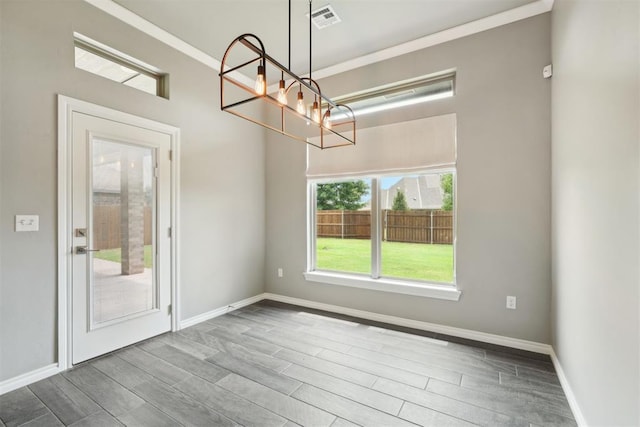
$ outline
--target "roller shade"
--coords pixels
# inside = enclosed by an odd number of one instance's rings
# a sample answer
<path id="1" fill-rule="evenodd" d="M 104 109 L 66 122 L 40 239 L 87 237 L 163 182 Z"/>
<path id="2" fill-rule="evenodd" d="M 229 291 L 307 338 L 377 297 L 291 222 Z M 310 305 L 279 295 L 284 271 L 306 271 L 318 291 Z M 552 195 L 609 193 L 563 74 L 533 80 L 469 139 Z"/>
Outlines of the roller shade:
<path id="1" fill-rule="evenodd" d="M 319 150 L 312 147 L 308 149 L 308 158 L 307 177 L 316 178 L 409 170 L 432 169 L 455 166 L 456 160 L 456 114 L 449 114 L 357 130 L 356 146 Z"/>

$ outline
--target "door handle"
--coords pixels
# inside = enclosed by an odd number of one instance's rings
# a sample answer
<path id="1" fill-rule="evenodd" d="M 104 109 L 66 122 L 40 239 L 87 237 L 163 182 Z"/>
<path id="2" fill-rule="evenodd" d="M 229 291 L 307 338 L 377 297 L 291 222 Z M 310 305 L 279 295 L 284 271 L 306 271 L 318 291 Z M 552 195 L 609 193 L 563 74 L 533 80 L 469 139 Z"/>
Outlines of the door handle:
<path id="1" fill-rule="evenodd" d="M 99 249 L 89 249 L 85 246 L 76 246 L 75 249 L 75 253 L 78 254 L 86 254 L 90 252 L 98 252 L 101 250 Z"/>

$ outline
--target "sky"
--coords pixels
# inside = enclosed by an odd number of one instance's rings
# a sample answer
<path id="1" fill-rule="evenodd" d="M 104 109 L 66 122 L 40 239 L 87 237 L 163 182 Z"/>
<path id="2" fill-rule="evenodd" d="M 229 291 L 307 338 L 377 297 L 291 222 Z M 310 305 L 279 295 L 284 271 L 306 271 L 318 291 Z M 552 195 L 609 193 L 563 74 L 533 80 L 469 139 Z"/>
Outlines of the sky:
<path id="1" fill-rule="evenodd" d="M 396 177 L 382 177 L 381 180 L 381 190 L 385 190 L 390 188 L 398 182 L 402 177 L 394 176 Z M 367 202 L 369 201 L 371 197 L 370 192 L 366 193 L 368 194 L 362 196 L 361 201 L 362 202 Z M 370 184 L 370 180 L 368 178 L 366 181 Z"/>
<path id="2" fill-rule="evenodd" d="M 384 190 L 388 189 L 398 182 L 402 177 L 383 177 L 381 180 L 381 188 Z"/>

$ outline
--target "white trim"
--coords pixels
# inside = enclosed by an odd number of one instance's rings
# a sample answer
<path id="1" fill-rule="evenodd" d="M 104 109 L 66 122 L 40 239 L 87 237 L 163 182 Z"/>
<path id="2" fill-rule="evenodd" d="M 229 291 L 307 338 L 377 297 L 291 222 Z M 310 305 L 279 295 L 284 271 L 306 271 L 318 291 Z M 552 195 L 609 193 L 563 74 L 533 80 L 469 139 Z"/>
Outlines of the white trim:
<path id="1" fill-rule="evenodd" d="M 172 306 L 172 313 L 171 330 L 176 332 L 179 328 L 179 321 L 181 313 L 180 307 L 181 295 L 180 276 L 179 274 L 181 266 L 180 259 L 180 232 L 179 228 L 180 220 L 180 155 L 181 139 L 180 130 L 176 128 L 178 132 L 171 137 L 171 159 L 170 164 L 172 177 L 170 185 L 171 198 L 172 202 L 171 207 L 171 239 L 170 243 L 171 249 L 171 283 L 173 283 L 171 296 Z"/>
<path id="2" fill-rule="evenodd" d="M 215 70 L 220 71 L 221 62 L 179 38 L 159 27 L 115 2 L 111 0 L 85 0 L 86 2 L 112 16 L 169 46 Z"/>
<path id="3" fill-rule="evenodd" d="M 180 323 L 180 329 L 188 327 L 265 299 L 361 318 L 401 326 L 438 333 L 519 349 L 550 355 L 564 391 L 566 395 L 579 427 L 587 425 L 578 404 L 555 353 L 551 345 L 459 328 L 402 318 L 302 299 L 271 293 L 263 293 L 182 321 Z M 57 364 L 52 364 L 4 381 L 0 383 L 0 395 L 56 374 L 65 370 Z"/>
<path id="4" fill-rule="evenodd" d="M 219 73 L 221 70 L 221 61 L 211 56 L 199 49 L 168 32 L 122 6 L 111 0 L 84 0 L 89 4 L 114 17 L 165 44 L 213 69 Z M 252 87 L 255 81 L 240 73 L 235 72 L 230 74 L 236 79 Z"/>
<path id="5" fill-rule="evenodd" d="M 424 284 L 412 283 L 408 281 L 390 279 L 388 278 L 374 278 L 366 276 L 360 276 L 352 274 L 345 274 L 322 271 L 313 271 L 302 273 L 307 281 L 317 282 L 326 284 L 360 288 L 379 291 L 433 298 L 454 301 L 458 301 L 462 293 L 452 285 Z"/>
<path id="6" fill-rule="evenodd" d="M 563 390 L 566 396 L 574 417 L 579 427 L 585 427 L 588 425 L 581 409 L 571 387 L 553 347 L 551 347 L 550 356 Z"/>
<path id="7" fill-rule="evenodd" d="M 368 287 L 373 284 L 378 286 L 385 283 L 384 279 L 380 279 L 381 271 L 382 239 L 384 238 L 382 230 L 383 230 L 382 217 L 380 208 L 381 188 L 381 178 L 375 177 L 370 177 L 370 192 L 371 196 L 370 201 L 370 246 L 371 268 L 371 275 L 370 280 L 376 283 L 360 282 L 361 285 Z M 348 286 L 354 281 L 343 282 Z M 312 250 L 317 251 L 317 245 L 314 245 Z M 385 287 L 390 291 L 394 288 Z M 316 233 L 317 227 L 313 233 Z M 340 221 L 344 224 L 344 220 Z"/>
<path id="8" fill-rule="evenodd" d="M 307 211 L 307 265 L 309 270 L 314 271 L 316 268 L 316 256 L 317 238 L 315 230 L 317 230 L 317 220 L 316 218 L 317 204 L 316 183 L 307 180 L 307 206 L 311 206 Z M 307 147 L 307 158 L 309 151 Z M 308 163 L 308 157 L 307 159 L 307 165 Z"/>
<path id="9" fill-rule="evenodd" d="M 72 112 L 78 112 L 170 135 L 172 152 L 171 171 L 171 226 L 172 230 L 171 247 L 171 277 L 172 331 L 177 329 L 179 316 L 180 286 L 178 271 L 179 267 L 178 221 L 179 217 L 179 161 L 180 129 L 173 126 L 62 95 L 58 95 L 58 334 L 58 364 L 60 371 L 72 367 L 71 337 L 72 337 L 70 277 L 68 273 L 70 271 L 72 246 L 69 240 L 71 227 L 71 171 L 70 167 L 72 132 Z"/>
<path id="10" fill-rule="evenodd" d="M 386 176 L 390 175 L 389 170 L 375 172 L 365 175 L 352 175 L 344 176 L 350 179 L 359 176 L 370 178 L 371 210 L 371 243 L 370 247 L 371 255 L 370 273 L 365 275 L 337 271 L 317 270 L 317 252 L 316 248 L 317 236 L 316 201 L 317 184 L 335 181 L 335 175 L 331 175 L 320 178 L 307 178 L 307 202 L 308 206 L 307 223 L 308 242 L 307 247 L 307 271 L 302 273 L 306 280 L 325 284 L 352 287 L 401 294 L 455 301 L 459 301 L 462 293 L 455 284 L 455 254 L 457 234 L 456 222 L 454 220 L 454 237 L 453 241 L 454 259 L 453 283 L 414 280 L 399 278 L 381 277 L 381 262 L 382 244 L 381 237 L 383 220 L 381 213 L 381 180 Z M 441 169 L 411 168 L 418 173 L 452 173 L 454 177 L 454 186 L 457 181 L 456 165 L 449 169 Z M 457 219 L 457 211 L 454 211 L 454 219 Z"/>
<path id="11" fill-rule="evenodd" d="M 539 0 L 498 14 L 464 24 L 414 40 L 315 71 L 313 76 L 317 79 L 325 78 L 361 67 L 464 37 L 551 11 L 554 0 Z M 219 72 L 220 70 L 221 62 L 152 23 L 111 0 L 84 0 L 89 4 L 179 51 L 190 57 Z M 254 84 L 245 76 L 241 74 L 238 78 L 246 79 L 249 85 Z M 273 86 L 268 88 L 269 92 L 276 91 L 277 87 Z"/>
<path id="12" fill-rule="evenodd" d="M 80 33 L 74 31 L 73 34 L 75 40 L 90 46 L 97 50 L 106 52 L 109 55 L 118 59 L 129 63 L 143 70 L 156 74 L 162 73 L 162 70 L 154 66 L 144 62 L 123 52 L 117 50 L 107 45 L 97 41 Z M 103 59 L 111 61 L 109 57 Z M 81 45 L 81 49 L 85 46 Z"/>
<path id="13" fill-rule="evenodd" d="M 67 367 L 62 367 L 62 364 L 54 363 L 0 382 L 0 395 L 10 392 L 24 386 L 26 386 L 64 371 L 72 366 L 70 362 Z M 257 295 L 199 315 L 198 315 L 175 324 L 180 326 L 174 330 L 182 329 L 241 308 L 255 303 L 265 299 L 265 294 L 259 294 Z M 66 356 L 65 352 L 61 352 L 63 353 L 61 360 L 65 360 Z"/>
<path id="14" fill-rule="evenodd" d="M 58 171 L 57 181 L 58 217 L 58 237 L 57 241 L 58 245 L 57 254 L 58 263 L 57 267 L 58 271 L 57 283 L 58 327 L 57 335 L 58 355 L 58 365 L 62 371 L 71 365 L 70 332 L 70 324 L 68 311 L 70 294 L 68 291 L 70 287 L 68 273 L 71 269 L 71 244 L 68 240 L 68 231 L 71 227 L 68 209 L 71 191 L 71 182 L 69 168 L 71 163 L 69 159 L 69 143 L 70 137 L 67 133 L 72 128 L 71 121 L 71 111 L 63 97 L 58 95 Z"/>
<path id="15" fill-rule="evenodd" d="M 61 371 L 58 364 L 54 363 L 17 376 L 0 382 L 0 395 L 7 393 L 49 377 L 55 375 Z"/>
<path id="16" fill-rule="evenodd" d="M 255 303 L 265 299 L 265 294 L 258 294 L 258 295 L 248 298 L 242 300 L 201 314 L 184 320 L 180 322 L 180 329 L 183 329 L 225 314 L 238 309 Z"/>
<path id="17" fill-rule="evenodd" d="M 328 304 L 270 293 L 265 293 L 263 298 L 285 303 L 332 312 L 375 321 L 422 330 L 473 340 L 518 349 L 549 355 L 551 352 L 551 345 L 514 338 L 443 325 L 403 318 Z"/>

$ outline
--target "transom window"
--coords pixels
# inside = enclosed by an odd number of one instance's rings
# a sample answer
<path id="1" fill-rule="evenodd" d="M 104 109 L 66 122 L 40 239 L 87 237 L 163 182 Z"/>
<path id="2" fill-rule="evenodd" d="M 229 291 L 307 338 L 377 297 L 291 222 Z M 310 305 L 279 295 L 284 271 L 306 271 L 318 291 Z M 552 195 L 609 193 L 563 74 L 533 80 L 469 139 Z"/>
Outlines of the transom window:
<path id="1" fill-rule="evenodd" d="M 121 84 L 134 88 L 153 95 L 168 98 L 167 75 L 156 68 L 139 60 L 78 33 L 74 33 L 75 57 L 75 67 L 100 76 Z"/>

